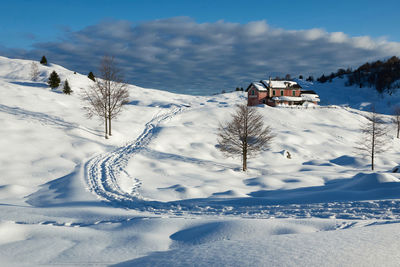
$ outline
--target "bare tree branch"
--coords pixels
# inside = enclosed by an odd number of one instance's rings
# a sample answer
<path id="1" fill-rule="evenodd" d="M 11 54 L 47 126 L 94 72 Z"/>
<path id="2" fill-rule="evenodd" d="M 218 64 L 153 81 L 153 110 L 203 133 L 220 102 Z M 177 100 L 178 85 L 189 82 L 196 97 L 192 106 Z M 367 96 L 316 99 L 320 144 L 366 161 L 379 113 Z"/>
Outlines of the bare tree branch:
<path id="1" fill-rule="evenodd" d="M 96 115 L 104 120 L 105 128 L 105 138 L 108 138 L 108 135 L 112 135 L 111 126 L 112 119 L 116 118 L 121 112 L 124 104 L 128 102 L 129 96 L 127 85 L 123 80 L 120 70 L 117 66 L 113 57 L 104 56 L 99 69 L 100 74 L 98 78 L 95 79 L 95 83 L 90 87 L 84 90 L 84 98 L 88 104 L 85 108 L 89 117 Z"/>
<path id="2" fill-rule="evenodd" d="M 255 155 L 261 151 L 268 148 L 274 136 L 269 126 L 264 127 L 262 115 L 258 113 L 254 107 L 249 107 L 246 105 L 238 105 L 230 121 L 224 124 L 220 123 L 219 125 L 218 140 L 218 147 L 222 152 L 228 156 L 242 156 L 243 170 L 244 172 L 247 168 L 247 157 L 250 156 Z"/>
<path id="3" fill-rule="evenodd" d="M 374 111 L 376 110 L 372 107 L 370 115 L 365 116 L 367 122 L 361 127 L 362 139 L 356 143 L 356 149 L 369 156 L 371 160 L 371 169 L 374 170 L 375 164 L 375 159 L 376 155 L 382 153 L 387 150 L 386 143 L 387 145 L 387 128 L 381 116 Z"/>
<path id="4" fill-rule="evenodd" d="M 30 75 L 32 81 L 37 81 L 39 79 L 40 73 L 39 68 L 37 63 L 33 61 L 31 64 Z"/>

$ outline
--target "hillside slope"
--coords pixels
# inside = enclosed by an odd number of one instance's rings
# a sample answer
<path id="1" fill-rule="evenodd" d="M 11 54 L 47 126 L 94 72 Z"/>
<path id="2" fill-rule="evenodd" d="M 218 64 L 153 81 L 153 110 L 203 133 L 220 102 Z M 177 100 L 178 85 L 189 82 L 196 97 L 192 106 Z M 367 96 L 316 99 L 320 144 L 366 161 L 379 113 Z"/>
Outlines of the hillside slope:
<path id="1" fill-rule="evenodd" d="M 360 110 L 370 111 L 372 106 L 374 106 L 376 111 L 388 115 L 392 115 L 395 107 L 400 105 L 400 90 L 394 90 L 393 94 L 383 93 L 379 93 L 375 88 L 367 87 L 360 88 L 357 86 L 345 86 L 347 79 L 346 77 L 341 78 L 337 77 L 330 82 L 321 83 L 317 82 L 312 83 L 302 80 L 295 80 L 304 88 L 311 88 L 319 94 L 321 101 L 320 105 L 334 105 L 345 106 Z"/>
<path id="2" fill-rule="evenodd" d="M 264 116 L 265 123 L 272 126 L 276 137 L 270 149 L 249 160 L 249 172 L 240 171 L 240 159 L 225 158 L 216 147 L 216 134 L 219 122 L 227 120 L 237 104 L 246 102 L 246 95 L 240 92 L 209 96 L 181 95 L 129 85 L 130 102 L 113 125 L 113 135 L 108 141 L 103 138 L 101 121 L 87 118 L 82 108 L 81 91 L 92 83 L 87 77 L 56 65 L 39 66 L 41 73 L 39 81 L 31 81 L 29 75 L 31 61 L 0 58 L 0 191 L 0 261 L 7 265 L 57 264 L 78 265 L 110 265 L 115 263 L 149 265 L 189 265 L 195 262 L 201 265 L 262 265 L 267 261 L 279 265 L 326 263 L 330 266 L 343 255 L 343 265 L 354 263 L 369 265 L 376 263 L 366 256 L 370 250 L 381 254 L 379 260 L 389 266 L 398 263 L 396 236 L 399 226 L 400 175 L 389 171 L 400 162 L 399 145 L 392 126 L 388 139 L 392 148 L 378 158 L 376 173 L 369 172 L 369 161 L 353 149 L 355 141 L 361 138 L 359 129 L 367 111 L 339 106 L 327 108 L 299 109 L 256 107 Z M 335 80 L 330 87 L 315 87 L 322 99 L 332 104 L 347 104 L 342 94 L 332 93 L 331 89 L 347 91 Z M 73 91 L 73 95 L 63 95 L 60 89 L 52 90 L 46 85 L 46 79 L 54 69 L 63 80 L 68 79 Z M 361 109 L 374 95 L 361 99 L 349 98 L 349 106 Z M 333 257 L 301 257 L 312 252 L 322 256 L 328 253 Z M 337 246 L 339 239 L 343 247 L 352 246 L 356 254 Z M 210 262 L 210 251 L 220 255 Z M 389 123 L 391 118 L 386 115 L 384 120 Z M 286 158 L 287 151 L 292 155 L 291 159 Z M 360 242 L 369 239 L 375 242 Z"/>

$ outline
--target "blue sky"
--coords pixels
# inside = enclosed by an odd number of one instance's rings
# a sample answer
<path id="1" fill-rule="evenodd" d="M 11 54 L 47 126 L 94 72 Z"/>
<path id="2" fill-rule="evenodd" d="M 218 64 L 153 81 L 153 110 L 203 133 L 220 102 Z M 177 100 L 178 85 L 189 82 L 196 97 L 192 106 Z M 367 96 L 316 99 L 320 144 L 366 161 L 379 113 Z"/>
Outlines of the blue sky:
<path id="1" fill-rule="evenodd" d="M 180 16 L 189 16 L 199 23 L 223 20 L 230 22 L 244 23 L 257 20 L 266 20 L 270 26 L 292 30 L 322 28 L 329 32 L 340 31 L 352 36 L 368 35 L 374 37 L 384 37 L 392 41 L 400 41 L 400 21 L 399 16 L 400 2 L 393 0 L 373 1 L 369 0 L 365 1 L 356 0 L 348 1 L 256 1 L 252 0 L 242 1 L 213 0 L 189 1 L 180 0 L 126 1 L 97 0 L 75 1 L 14 0 L 1 2 L 3 11 L 0 17 L 0 42 L 3 46 L 28 48 L 34 41 L 47 41 L 54 40 L 62 35 L 64 30 L 78 30 L 106 19 L 128 20 L 134 22 L 138 22 Z"/>
<path id="2" fill-rule="evenodd" d="M 234 86 L 243 84 L 265 73 L 276 74 L 291 73 L 316 74 L 332 71 L 339 67 L 355 66 L 366 61 L 398 55 L 398 45 L 400 41 L 400 23 L 398 17 L 400 2 L 396 1 L 256 1 L 252 0 L 242 1 L 210 0 L 194 1 L 107 1 L 103 0 L 91 1 L 20 1 L 2 1 L 2 14 L 0 18 L 0 55 L 33 59 L 42 54 L 50 55 L 52 62 L 83 72 L 95 69 L 99 54 L 110 53 L 110 44 L 120 44 L 113 53 L 127 71 L 128 80 L 145 86 L 145 80 L 155 76 L 160 77 L 159 81 L 150 82 L 150 86 L 163 89 L 167 87 L 212 87 L 216 90 L 230 85 L 222 80 L 231 79 Z M 201 51 L 219 50 L 232 52 L 213 61 L 209 58 L 219 54 L 205 53 Z M 242 43 L 242 38 L 264 39 L 259 44 L 259 52 L 255 51 L 257 43 Z M 243 68 L 232 69 L 231 64 L 241 64 L 242 60 L 248 61 Z M 156 63 L 167 67 L 152 70 Z M 139 49 L 141 54 L 132 54 L 131 48 Z M 338 51 L 349 50 L 346 55 L 338 56 Z M 260 67 L 252 71 L 248 68 L 255 64 Z M 76 61 L 77 56 L 86 58 L 80 62 Z M 239 57 L 240 61 L 232 61 L 230 57 Z M 167 47 L 163 44 L 171 41 L 175 42 Z M 265 53 L 265 49 L 274 50 L 274 53 Z M 167 84 L 161 80 L 172 77 Z M 96 54 L 91 50 L 96 43 Z M 244 36 L 249 32 L 254 32 L 252 36 Z M 173 68 L 175 73 L 166 73 Z M 151 36 L 158 36 L 149 42 Z M 288 46 L 287 42 L 292 42 L 292 46 Z M 135 63 L 129 66 L 128 61 Z M 277 40 L 284 42 L 280 45 Z M 294 60 L 297 65 L 293 67 Z"/>

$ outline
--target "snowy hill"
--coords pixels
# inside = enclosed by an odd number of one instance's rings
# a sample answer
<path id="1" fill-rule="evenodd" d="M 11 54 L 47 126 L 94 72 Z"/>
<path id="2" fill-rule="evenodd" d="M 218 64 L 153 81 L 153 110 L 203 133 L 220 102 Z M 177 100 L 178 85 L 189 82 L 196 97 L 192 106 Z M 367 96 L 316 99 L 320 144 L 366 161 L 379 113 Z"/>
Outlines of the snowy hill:
<path id="1" fill-rule="evenodd" d="M 314 83 L 301 80 L 295 80 L 304 88 L 311 88 L 319 94 L 321 101 L 320 105 L 335 105 L 346 106 L 360 110 L 370 111 L 371 105 L 374 105 L 377 112 L 389 115 L 393 114 L 393 111 L 396 106 L 400 105 L 400 90 L 395 91 L 392 95 L 385 93 L 380 94 L 375 88 L 367 87 L 360 88 L 356 86 L 347 87 L 345 84 L 347 80 L 345 77 L 341 78 L 337 77 L 330 82 L 323 83 L 315 82 Z"/>
<path id="2" fill-rule="evenodd" d="M 113 137 L 107 141 L 103 138 L 101 121 L 85 117 L 80 93 L 93 82 L 85 76 L 56 65 L 38 66 L 41 73 L 39 81 L 31 81 L 29 73 L 32 61 L 0 58 L 0 159 L 0 258 L 5 265 L 67 264 L 124 265 L 215 265 L 264 265 L 270 261 L 276 266 L 320 264 L 333 265 L 373 265 L 380 262 L 389 267 L 398 263 L 397 221 L 400 217 L 400 174 L 389 171 L 400 163 L 399 140 L 395 139 L 393 125 L 388 139 L 392 148 L 376 159 L 377 172 L 370 172 L 369 161 L 354 149 L 354 143 L 362 137 L 359 130 L 369 103 L 379 98 L 378 109 L 385 113 L 385 122 L 390 123 L 389 110 L 397 101 L 397 96 L 381 99 L 371 90 L 343 87 L 344 80 L 336 79 L 331 83 L 311 85 L 321 98 L 323 105 L 337 105 L 328 107 L 302 109 L 256 107 L 277 136 L 270 149 L 250 159 L 248 172 L 240 172 L 240 159 L 225 158 L 216 147 L 216 134 L 219 122 L 228 119 L 236 104 L 246 102 L 246 94 L 239 92 L 210 96 L 181 95 L 129 85 L 130 102 L 113 125 Z M 54 69 L 63 80 L 68 79 L 73 95 L 63 95 L 60 89 L 52 90 L 46 84 L 47 77 Z M 285 157 L 287 150 L 292 156 L 291 160 Z M 377 256 L 371 260 L 371 250 Z M 361 240 L 372 240 L 360 244 Z"/>

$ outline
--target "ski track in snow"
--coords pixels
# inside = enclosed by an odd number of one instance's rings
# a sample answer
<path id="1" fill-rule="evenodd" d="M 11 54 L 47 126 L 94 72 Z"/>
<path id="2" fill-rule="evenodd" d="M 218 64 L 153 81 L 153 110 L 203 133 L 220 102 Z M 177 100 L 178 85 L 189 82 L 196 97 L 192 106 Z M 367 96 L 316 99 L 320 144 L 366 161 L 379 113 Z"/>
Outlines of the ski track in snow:
<path id="1" fill-rule="evenodd" d="M 180 106 L 155 116 L 145 125 L 145 129 L 136 140 L 111 152 L 98 155 L 87 162 L 85 166 L 85 178 L 90 191 L 96 194 L 99 198 L 108 202 L 114 206 L 149 212 L 157 215 L 178 216 L 192 215 L 197 216 L 211 215 L 238 216 L 245 218 L 326 218 L 366 220 L 371 219 L 400 220 L 400 200 L 382 200 L 352 201 L 317 203 L 285 204 L 280 205 L 270 204 L 263 204 L 262 200 L 247 198 L 216 198 L 191 199 L 167 202 L 149 201 L 142 198 L 137 190 L 141 185 L 139 178 L 129 177 L 137 183 L 133 186 L 132 192 L 128 193 L 121 189 L 117 180 L 118 175 L 129 175 L 125 170 L 129 160 L 133 155 L 140 152 L 151 155 L 159 152 L 146 148 L 155 135 L 158 125 L 183 111 L 186 107 Z M 217 164 L 207 161 L 197 161 L 192 163 L 204 165 Z M 165 152 L 162 156 L 168 156 Z M 190 158 L 185 160 L 192 161 Z"/>
<path id="2" fill-rule="evenodd" d="M 119 186 L 116 178 L 121 172 L 128 176 L 130 175 L 123 169 L 127 166 L 128 161 L 132 155 L 147 147 L 153 136 L 159 123 L 171 118 L 182 111 L 185 108 L 181 106 L 164 113 L 156 115 L 145 125 L 145 129 L 135 141 L 130 143 L 111 152 L 99 155 L 90 160 L 86 165 L 86 180 L 89 187 L 90 191 L 94 192 L 103 199 L 113 202 L 133 202 L 137 200 L 139 196 L 135 189 L 139 188 L 141 184 L 140 180 L 136 178 L 131 178 L 136 181 L 136 183 L 131 194 L 124 192 Z"/>

